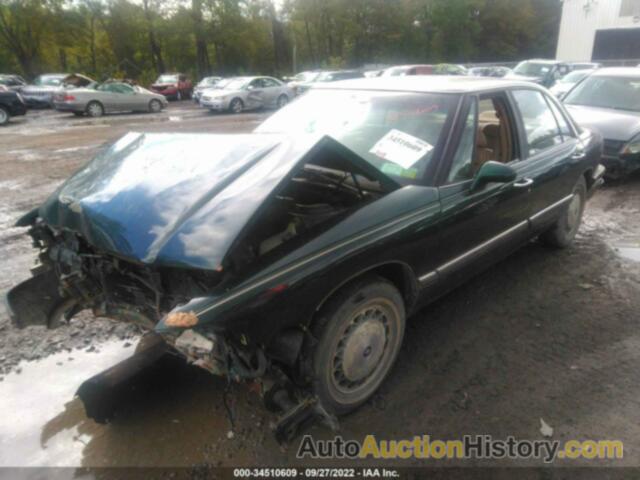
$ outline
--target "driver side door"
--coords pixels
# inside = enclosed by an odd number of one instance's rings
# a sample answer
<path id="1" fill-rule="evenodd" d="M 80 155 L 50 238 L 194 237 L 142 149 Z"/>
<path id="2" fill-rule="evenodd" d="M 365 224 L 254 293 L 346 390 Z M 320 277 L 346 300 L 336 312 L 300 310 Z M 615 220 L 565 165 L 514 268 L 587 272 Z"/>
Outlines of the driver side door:
<path id="1" fill-rule="evenodd" d="M 248 88 L 247 100 L 246 104 L 247 108 L 251 109 L 255 109 L 263 107 L 265 103 L 265 92 L 264 83 L 262 78 L 258 78 L 251 81 L 247 88 Z"/>

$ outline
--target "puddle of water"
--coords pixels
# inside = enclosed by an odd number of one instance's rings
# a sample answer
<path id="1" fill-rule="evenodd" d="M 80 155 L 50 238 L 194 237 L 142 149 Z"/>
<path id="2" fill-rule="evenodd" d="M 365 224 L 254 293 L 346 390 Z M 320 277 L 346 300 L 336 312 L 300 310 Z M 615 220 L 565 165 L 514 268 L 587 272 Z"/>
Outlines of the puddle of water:
<path id="1" fill-rule="evenodd" d="M 71 408 L 76 421 L 69 424 L 67 428 L 61 428 L 49 437 L 44 426 L 70 407 L 66 404 L 72 400 L 77 389 L 84 380 L 98 373 L 132 354 L 133 348 L 123 348 L 123 341 L 111 341 L 99 346 L 100 353 L 89 353 L 82 351 L 64 352 L 55 354 L 36 362 L 21 362 L 21 373 L 9 373 L 0 384 L 0 409 L 3 413 L 0 417 L 0 467 L 21 466 L 76 466 L 82 464 L 82 452 L 85 446 L 91 439 L 96 429 L 80 432 L 79 425 L 85 414 L 81 404 L 76 400 Z"/>
<path id="2" fill-rule="evenodd" d="M 100 353 L 90 353 L 78 350 L 52 355 L 38 362 L 22 362 L 21 373 L 9 373 L 0 384 L 0 467 L 49 466 L 100 467 L 188 466 L 208 461 L 224 460 L 236 464 L 246 464 L 249 449 L 236 450 L 227 436 L 230 426 L 222 397 L 226 382 L 171 355 L 166 355 L 138 374 L 126 388 L 120 391 L 112 398 L 115 415 L 109 424 L 99 424 L 87 418 L 83 404 L 74 394 L 84 381 L 134 354 L 134 346 L 124 348 L 122 340 L 95 344 Z M 234 414 L 252 424 L 258 419 L 249 401 L 234 402 Z M 232 388 L 242 399 L 253 398 L 254 394 L 239 386 Z M 207 453 L 212 445 L 216 446 L 216 453 Z M 233 449 L 233 457 L 226 455 L 227 448 Z"/>
<path id="3" fill-rule="evenodd" d="M 615 252 L 622 258 L 638 262 L 640 262 L 640 239 L 624 239 L 620 241 L 613 244 L 612 246 Z"/>

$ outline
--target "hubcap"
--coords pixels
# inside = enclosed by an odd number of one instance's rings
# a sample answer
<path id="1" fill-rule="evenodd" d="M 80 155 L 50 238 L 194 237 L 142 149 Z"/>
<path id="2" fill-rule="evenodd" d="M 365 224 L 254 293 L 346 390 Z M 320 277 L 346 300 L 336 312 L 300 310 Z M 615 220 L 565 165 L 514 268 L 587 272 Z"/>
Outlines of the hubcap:
<path id="1" fill-rule="evenodd" d="M 242 107 L 239 101 L 235 101 L 233 105 L 232 109 L 234 112 L 239 113 L 242 109 Z"/>
<path id="2" fill-rule="evenodd" d="M 152 104 L 152 109 L 155 113 L 156 112 L 160 110 L 160 106 L 159 102 L 155 101 L 153 101 Z"/>
<path id="3" fill-rule="evenodd" d="M 351 392 L 361 386 L 370 378 L 380 364 L 388 344 L 389 330 L 389 320 L 386 312 L 378 306 L 371 306 L 357 313 L 344 331 L 342 337 L 338 343 L 333 362 L 333 380 L 337 389 L 345 393 Z"/>
<path id="4" fill-rule="evenodd" d="M 578 224 L 580 216 L 581 204 L 580 194 L 574 194 L 572 199 L 569 205 L 567 213 L 567 227 L 569 231 L 572 231 Z"/>
<path id="5" fill-rule="evenodd" d="M 89 108 L 89 112 L 91 115 L 92 116 L 100 116 L 102 112 L 100 106 L 96 104 L 92 104 Z"/>
<path id="6" fill-rule="evenodd" d="M 0 124 L 4 123 L 8 120 L 8 116 L 6 112 L 4 110 L 0 109 Z"/>
<path id="7" fill-rule="evenodd" d="M 282 107 L 286 105 L 287 103 L 287 98 L 285 97 L 281 97 L 279 103 L 279 107 Z"/>

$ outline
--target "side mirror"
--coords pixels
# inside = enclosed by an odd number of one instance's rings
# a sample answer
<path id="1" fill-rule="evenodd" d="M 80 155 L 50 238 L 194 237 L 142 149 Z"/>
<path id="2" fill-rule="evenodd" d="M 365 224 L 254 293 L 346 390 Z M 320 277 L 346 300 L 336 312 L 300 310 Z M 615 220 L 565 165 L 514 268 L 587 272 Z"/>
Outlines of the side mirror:
<path id="1" fill-rule="evenodd" d="M 510 166 L 494 161 L 488 161 L 483 164 L 474 177 L 471 187 L 471 192 L 481 188 L 485 185 L 492 182 L 501 183 L 508 183 L 513 181 L 516 179 L 517 175 L 516 171 Z"/>

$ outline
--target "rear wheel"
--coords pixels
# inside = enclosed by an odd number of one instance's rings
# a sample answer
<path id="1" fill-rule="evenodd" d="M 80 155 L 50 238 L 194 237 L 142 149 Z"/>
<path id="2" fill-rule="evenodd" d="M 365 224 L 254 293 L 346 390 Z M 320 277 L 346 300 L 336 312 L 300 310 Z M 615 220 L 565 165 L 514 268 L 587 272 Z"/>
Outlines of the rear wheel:
<path id="1" fill-rule="evenodd" d="M 100 117 L 104 115 L 104 108 L 101 103 L 100 103 L 96 101 L 92 101 L 87 105 L 86 110 L 87 115 L 91 117 Z"/>
<path id="2" fill-rule="evenodd" d="M 152 113 L 157 113 L 161 111 L 162 109 L 162 105 L 160 101 L 156 99 L 152 99 L 149 103 L 149 111 Z"/>
<path id="3" fill-rule="evenodd" d="M 10 114 L 9 113 L 5 108 L 0 106 L 0 125 L 4 125 L 8 123 L 10 118 Z"/>
<path id="4" fill-rule="evenodd" d="M 244 105 L 241 99 L 237 98 L 236 98 L 231 101 L 231 102 L 229 106 L 229 110 L 233 113 L 240 113 L 244 110 Z"/>
<path id="5" fill-rule="evenodd" d="M 405 324 L 405 308 L 401 295 L 393 285 L 381 277 L 368 276 L 345 287 L 327 302 L 313 328 L 313 332 L 318 341 L 313 349 L 311 374 L 313 389 L 324 407 L 338 415 L 347 413 L 363 403 L 372 396 L 388 374 L 401 347 Z"/>
<path id="6" fill-rule="evenodd" d="M 560 217 L 549 230 L 540 235 L 540 239 L 546 244 L 558 248 L 566 248 L 571 244 L 576 235 L 581 223 L 587 196 L 587 189 L 585 180 L 582 176 L 573 189 L 573 196 L 563 211 Z"/>

